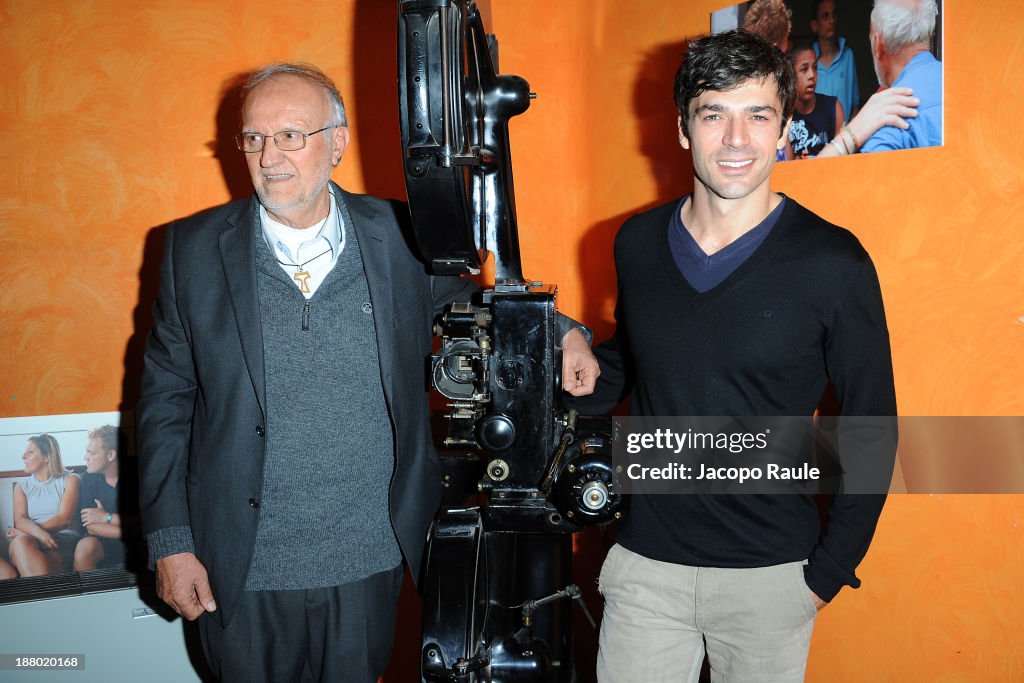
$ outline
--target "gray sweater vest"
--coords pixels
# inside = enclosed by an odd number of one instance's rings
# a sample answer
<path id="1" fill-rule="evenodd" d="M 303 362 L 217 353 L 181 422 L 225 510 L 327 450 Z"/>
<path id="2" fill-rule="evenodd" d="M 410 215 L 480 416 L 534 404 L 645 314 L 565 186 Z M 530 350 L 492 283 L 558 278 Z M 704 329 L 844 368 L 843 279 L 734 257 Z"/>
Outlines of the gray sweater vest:
<path id="1" fill-rule="evenodd" d="M 346 209 L 342 206 L 347 243 L 337 262 L 310 300 L 305 299 L 296 285 L 279 266 L 260 232 L 256 234 L 257 279 L 264 349 L 267 403 L 266 446 L 259 521 L 253 558 L 246 583 L 245 590 L 280 590 L 328 587 L 355 581 L 399 565 L 402 557 L 389 519 L 389 485 L 394 465 L 393 433 L 383 394 L 372 308 L 356 235 Z"/>

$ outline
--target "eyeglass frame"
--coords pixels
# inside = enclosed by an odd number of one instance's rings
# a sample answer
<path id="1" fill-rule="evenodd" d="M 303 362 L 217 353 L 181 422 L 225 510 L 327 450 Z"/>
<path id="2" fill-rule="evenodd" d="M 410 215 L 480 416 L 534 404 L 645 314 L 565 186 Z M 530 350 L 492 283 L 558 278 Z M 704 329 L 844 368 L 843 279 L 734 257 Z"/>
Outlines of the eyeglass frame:
<path id="1" fill-rule="evenodd" d="M 261 153 L 265 148 L 266 140 L 268 137 L 274 140 L 274 143 L 278 150 L 286 152 L 291 151 L 298 151 L 305 148 L 309 137 L 332 128 L 341 127 L 341 124 L 331 124 L 318 130 L 307 133 L 303 131 L 299 130 L 288 129 L 279 131 L 271 135 L 267 135 L 253 131 L 243 131 L 238 133 L 234 138 L 237 148 L 245 154 Z M 289 150 L 283 150 L 277 140 L 277 136 L 284 133 L 297 133 L 303 136 L 302 146 Z M 262 137 L 263 141 L 263 145 L 257 150 L 247 151 L 242 147 L 244 135 L 258 135 Z"/>

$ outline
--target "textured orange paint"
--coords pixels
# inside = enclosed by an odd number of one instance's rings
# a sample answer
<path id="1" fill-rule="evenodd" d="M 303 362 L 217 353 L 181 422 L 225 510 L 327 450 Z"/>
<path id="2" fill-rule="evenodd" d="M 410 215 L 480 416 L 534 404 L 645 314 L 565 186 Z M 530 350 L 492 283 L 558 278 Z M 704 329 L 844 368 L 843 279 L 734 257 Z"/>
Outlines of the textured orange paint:
<path id="1" fill-rule="evenodd" d="M 246 182 L 230 144 L 235 112 L 222 93 L 236 75 L 263 63 L 283 59 L 315 62 L 338 80 L 347 99 L 355 139 L 335 179 L 352 190 L 402 196 L 395 84 L 395 4 L 390 0 L 336 0 L 330 3 L 154 0 L 135 2 L 0 1 L 0 162 L 7 173 L 0 200 L 0 416 L 103 411 L 132 406 L 159 251 L 159 225 L 245 193 Z M 1024 296 L 1024 235 L 1018 215 L 1024 202 L 1024 139 L 1016 133 L 1024 50 L 1017 2 L 968 3 L 945 2 L 946 144 L 944 148 L 779 166 L 774 186 L 858 235 L 875 258 L 886 295 L 901 413 L 921 415 L 1019 415 L 1024 413 Z M 623 217 L 690 189 L 689 160 L 678 147 L 669 85 L 685 38 L 707 30 L 709 12 L 727 2 L 493 0 L 493 25 L 500 38 L 502 71 L 526 77 L 540 97 L 511 126 L 525 273 L 561 286 L 561 307 L 607 336 L 615 294 L 610 242 Z M 1024 679 L 1024 648 L 1018 635 L 1024 607 L 1024 496 L 894 496 L 884 511 L 873 548 L 859 571 L 865 587 L 844 593 L 821 615 L 812 644 L 809 680 L 1012 681 Z M 394 658 L 413 661 L 414 632 Z M 404 604 L 405 628 L 415 630 L 415 605 Z"/>

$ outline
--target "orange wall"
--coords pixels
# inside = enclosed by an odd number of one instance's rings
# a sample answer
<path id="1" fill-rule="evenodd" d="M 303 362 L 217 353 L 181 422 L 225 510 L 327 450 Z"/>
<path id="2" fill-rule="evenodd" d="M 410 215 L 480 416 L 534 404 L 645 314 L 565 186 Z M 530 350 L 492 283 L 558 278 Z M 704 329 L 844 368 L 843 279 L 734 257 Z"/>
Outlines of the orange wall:
<path id="1" fill-rule="evenodd" d="M 388 0 L 335 0 L 329 3 L 153 0 L 133 3 L 4 0 L 0 5 L 0 160 L 7 176 L 0 190 L 0 416 L 103 411 L 132 406 L 159 251 L 152 229 L 245 192 L 246 180 L 230 143 L 235 113 L 220 94 L 238 73 L 275 59 L 316 62 L 338 80 L 347 98 L 355 141 L 335 179 L 352 190 L 402 195 L 395 87 L 395 3 Z M 946 147 L 934 149 L 780 166 L 774 186 L 860 236 L 878 265 L 888 308 L 901 413 L 913 415 L 1024 415 L 1024 232 L 1019 214 L 1024 204 L 1024 138 L 1017 133 L 1024 45 L 1016 1 L 946 2 Z M 511 127 L 526 275 L 560 284 L 562 308 L 607 335 L 615 290 L 609 244 L 623 217 L 690 189 L 689 161 L 676 144 L 670 84 L 685 36 L 701 33 L 720 2 L 492 0 L 494 25 L 501 43 L 501 70 L 526 77 L 540 97 Z M 884 512 L 873 548 L 860 570 L 863 589 L 843 592 L 819 619 L 812 646 L 810 680 L 1010 681 L 1024 679 L 1024 646 L 1019 635 L 1024 607 L 1024 496 L 893 496 Z"/>

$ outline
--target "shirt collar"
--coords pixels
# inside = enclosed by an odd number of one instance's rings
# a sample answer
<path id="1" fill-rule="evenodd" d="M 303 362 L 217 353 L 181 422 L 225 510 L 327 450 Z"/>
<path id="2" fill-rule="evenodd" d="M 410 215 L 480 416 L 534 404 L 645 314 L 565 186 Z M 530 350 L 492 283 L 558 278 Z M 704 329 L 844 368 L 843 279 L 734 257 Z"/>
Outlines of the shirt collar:
<path id="1" fill-rule="evenodd" d="M 332 262 L 336 260 L 345 246 L 345 230 L 342 219 L 333 190 L 328 189 L 329 195 L 329 212 L 318 238 L 314 232 L 303 242 L 319 238 L 326 239 L 332 250 Z M 295 230 L 273 219 L 262 204 L 259 204 L 259 212 L 262 234 L 267 245 L 273 252 L 283 254 L 291 260 L 297 257 L 285 243 L 277 236 Z"/>
<path id="2" fill-rule="evenodd" d="M 835 59 L 834 58 L 833 64 L 842 57 L 846 42 L 845 38 L 840 35 L 837 39 L 838 47 Z M 820 57 L 820 41 L 814 39 L 812 46 L 817 57 Z"/>
<path id="3" fill-rule="evenodd" d="M 917 54 L 905 65 L 903 69 L 894 81 L 893 86 L 902 81 L 900 80 L 912 71 L 916 69 L 931 63 L 937 61 L 930 51 L 926 50 Z"/>

